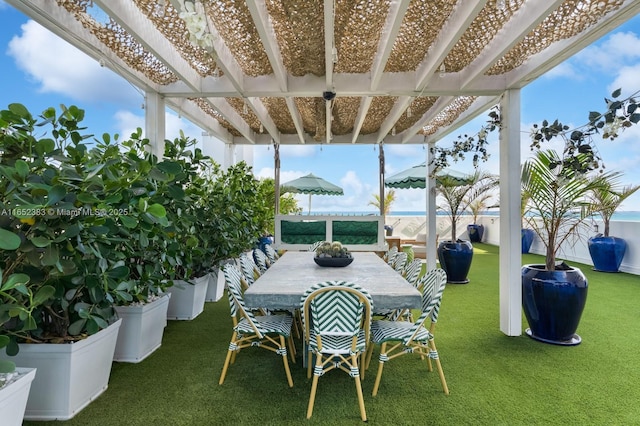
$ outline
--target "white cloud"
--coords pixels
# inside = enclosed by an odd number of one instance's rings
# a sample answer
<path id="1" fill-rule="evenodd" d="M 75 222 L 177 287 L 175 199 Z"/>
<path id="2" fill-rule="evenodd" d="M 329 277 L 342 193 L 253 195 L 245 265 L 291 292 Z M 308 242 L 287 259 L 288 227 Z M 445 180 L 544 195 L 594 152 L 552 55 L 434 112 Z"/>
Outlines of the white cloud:
<path id="1" fill-rule="evenodd" d="M 601 43 L 592 45 L 579 52 L 575 57 L 575 63 L 605 72 L 609 72 L 617 69 L 632 61 L 640 59 L 640 51 L 636 48 L 640 42 L 638 35 L 632 32 L 617 32 L 612 34 Z"/>
<path id="2" fill-rule="evenodd" d="M 352 192 L 356 195 L 360 195 L 363 193 L 365 186 L 358 176 L 355 171 L 349 171 L 340 179 L 340 185 L 345 192 Z"/>
<path id="3" fill-rule="evenodd" d="M 426 157 L 425 145 L 405 144 L 400 145 L 384 145 L 385 156 L 390 155 L 394 155 L 400 157 L 409 157 L 425 159 Z"/>
<path id="4" fill-rule="evenodd" d="M 115 114 L 114 119 L 116 123 L 116 128 L 119 129 L 120 140 L 125 140 L 129 139 L 130 135 L 139 127 L 143 129 L 143 133 L 144 135 L 145 120 L 144 116 L 139 116 L 129 111 L 124 110 L 120 110 Z"/>
<path id="5" fill-rule="evenodd" d="M 280 145 L 280 154 L 281 158 L 284 157 L 307 157 L 315 155 L 316 151 L 316 147 L 312 145 L 288 145 L 284 146 Z"/>
<path id="6" fill-rule="evenodd" d="M 14 58 L 18 67 L 26 72 L 35 81 L 40 85 L 39 90 L 43 93 L 52 93 L 61 94 L 84 103 L 100 103 L 109 102 L 141 105 L 142 97 L 133 87 L 122 78 L 105 67 L 101 67 L 99 63 L 43 27 L 34 21 L 30 20 L 21 27 L 23 35 L 13 37 L 8 46 L 8 54 Z"/>
<path id="7" fill-rule="evenodd" d="M 616 77 L 612 83 L 608 85 L 608 90 L 610 94 L 617 89 L 622 88 L 622 98 L 632 95 L 640 90 L 640 81 L 638 77 L 640 74 L 640 62 L 634 65 L 622 67 L 619 69 Z"/>
<path id="8" fill-rule="evenodd" d="M 563 78 L 580 79 L 584 78 L 580 72 L 573 66 L 571 62 L 565 61 L 550 70 L 541 77 L 544 78 L 550 79 L 559 78 Z"/>

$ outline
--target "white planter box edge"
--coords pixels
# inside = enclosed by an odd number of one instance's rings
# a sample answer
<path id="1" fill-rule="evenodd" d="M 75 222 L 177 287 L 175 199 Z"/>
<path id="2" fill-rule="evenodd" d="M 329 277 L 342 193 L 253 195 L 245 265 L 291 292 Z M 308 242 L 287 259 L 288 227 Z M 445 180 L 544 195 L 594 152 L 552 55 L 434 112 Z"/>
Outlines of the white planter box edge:
<path id="1" fill-rule="evenodd" d="M 23 368 L 19 367 L 15 370 L 21 375 L 17 380 L 6 386 L 0 388 L 0 418 L 3 426 L 18 426 L 22 425 L 28 398 L 32 382 L 36 374 L 36 368 Z"/>
<path id="2" fill-rule="evenodd" d="M 224 273 L 221 269 L 218 269 L 217 272 L 213 272 L 209 274 L 210 278 L 209 282 L 205 302 L 216 302 L 221 299 L 224 293 L 225 284 L 225 280 Z"/>
<path id="3" fill-rule="evenodd" d="M 171 294 L 167 293 L 158 299 L 146 304 L 138 306 L 116 306 L 115 309 L 122 322 L 118 335 L 113 361 L 136 363 L 140 362 L 150 355 L 161 346 L 164 330 L 167 323 L 167 311 Z"/>
<path id="4" fill-rule="evenodd" d="M 24 420 L 69 420 L 107 389 L 117 337 L 122 320 L 119 319 L 108 327 L 80 341 L 72 343 L 50 344 L 20 344 L 19 354 L 10 358 L 23 367 L 37 368 L 37 375 L 32 384 L 26 408 Z"/>
<path id="5" fill-rule="evenodd" d="M 166 292 L 171 293 L 167 314 L 167 319 L 174 320 L 191 320 L 195 318 L 203 312 L 209 279 L 208 275 L 193 279 L 191 283 L 180 280 L 174 280 L 174 285 L 168 288 Z"/>

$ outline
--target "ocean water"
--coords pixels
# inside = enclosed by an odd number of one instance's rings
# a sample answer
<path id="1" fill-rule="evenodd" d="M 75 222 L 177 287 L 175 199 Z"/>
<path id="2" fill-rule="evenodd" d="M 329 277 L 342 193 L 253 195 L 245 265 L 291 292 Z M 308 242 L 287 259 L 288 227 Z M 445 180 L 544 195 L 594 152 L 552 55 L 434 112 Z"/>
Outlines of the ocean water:
<path id="1" fill-rule="evenodd" d="M 629 221 L 640 222 L 640 211 L 617 211 L 612 217 L 612 221 Z M 356 211 L 352 212 L 312 212 L 311 215 L 338 215 L 351 216 L 374 215 L 379 213 L 375 211 Z M 388 216 L 424 216 L 426 215 L 425 211 L 392 211 Z M 499 216 L 499 211 L 495 210 L 491 210 L 483 213 L 482 215 L 489 216 Z M 446 213 L 442 212 L 437 212 L 437 216 L 446 216 Z M 600 220 L 600 216 L 596 216 L 594 220 Z"/>

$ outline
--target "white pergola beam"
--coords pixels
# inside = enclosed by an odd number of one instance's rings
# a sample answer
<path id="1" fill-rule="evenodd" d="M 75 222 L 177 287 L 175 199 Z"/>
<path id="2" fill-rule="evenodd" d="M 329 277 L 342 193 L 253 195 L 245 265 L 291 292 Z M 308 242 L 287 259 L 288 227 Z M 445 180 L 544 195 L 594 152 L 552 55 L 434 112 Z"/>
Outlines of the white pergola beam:
<path id="1" fill-rule="evenodd" d="M 207 98 L 207 101 L 237 130 L 238 130 L 249 144 L 256 144 L 255 134 L 251 128 L 238 113 L 233 106 L 232 106 L 223 98 Z"/>
<path id="2" fill-rule="evenodd" d="M 288 108 L 295 127 L 299 142 L 302 144 L 305 144 L 304 129 L 301 115 L 296 105 L 295 104 L 294 99 L 290 97 L 286 97 L 285 100 Z"/>
<path id="3" fill-rule="evenodd" d="M 371 90 L 376 90 L 380 82 L 385 66 L 392 51 L 407 9 L 411 0 L 401 0 L 396 2 L 390 3 L 389 10 L 380 38 L 380 42 L 378 46 L 378 50 L 373 61 L 371 73 L 371 82 L 370 86 Z"/>
<path id="4" fill-rule="evenodd" d="M 441 128 L 428 138 L 430 142 L 436 142 L 440 140 L 477 117 L 481 114 L 500 102 L 501 96 L 494 96 L 490 97 L 480 97 L 475 100 L 470 107 L 466 110 L 453 122 L 451 126 Z"/>
<path id="5" fill-rule="evenodd" d="M 168 44 L 164 35 L 153 26 L 145 15 L 136 7 L 134 3 L 128 0 L 95 0 L 94 2 L 106 13 L 117 22 L 148 51 L 165 64 L 180 80 L 185 82 L 193 91 L 200 90 L 201 78 L 194 68 L 187 63 L 179 54 L 176 49 Z"/>
<path id="6" fill-rule="evenodd" d="M 324 1 L 324 32 L 325 37 L 324 41 L 325 53 L 325 91 L 330 92 L 334 91 L 333 73 L 334 65 L 333 61 L 334 57 L 335 42 L 334 35 L 334 20 L 335 16 L 334 3 L 333 1 Z M 327 144 L 331 143 L 332 137 L 331 122 L 332 124 L 331 107 L 334 101 L 327 101 L 325 98 L 325 129 L 325 140 Z"/>
<path id="7" fill-rule="evenodd" d="M 438 40 L 430 49 L 422 63 L 418 66 L 416 74 L 415 90 L 420 92 L 418 96 L 430 96 L 424 94 L 424 90 L 432 78 L 439 65 L 444 59 L 450 50 L 458 41 L 468 26 L 482 9 L 487 0 L 472 3 L 466 2 L 466 4 L 457 6 L 448 21 L 443 26 L 442 35 Z M 402 96 L 396 102 L 391 112 L 381 125 L 378 134 L 378 141 L 383 140 L 412 102 L 413 98 L 410 96 Z M 405 136 L 408 140 L 421 129 L 414 125 L 407 133 Z M 451 31 L 446 31 L 446 29 L 451 29 Z"/>
<path id="8" fill-rule="evenodd" d="M 462 81 L 460 87 L 464 89 L 475 79 L 481 76 L 513 47 L 524 38 L 541 22 L 550 14 L 558 8 L 566 0 L 549 0 L 542 2 L 525 2 L 520 9 L 517 10 L 512 17 L 489 43 L 485 47 L 480 55 L 467 67 L 467 71 L 463 72 L 465 76 Z"/>
<path id="9" fill-rule="evenodd" d="M 442 30 L 436 42 L 429 50 L 424 60 L 418 67 L 416 72 L 417 82 L 416 90 L 421 90 L 431 79 L 449 52 L 456 44 L 469 26 L 485 6 L 487 0 L 473 2 L 460 2 L 455 8 L 453 12 L 445 24 L 443 25 Z"/>
<path id="10" fill-rule="evenodd" d="M 359 136 L 362 127 L 366 118 L 366 116 L 372 102 L 373 98 L 369 96 L 366 96 L 362 98 L 356 118 L 354 124 L 354 128 L 352 134 L 352 143 L 355 143 Z"/>
<path id="11" fill-rule="evenodd" d="M 260 121 L 262 123 L 263 127 L 276 143 L 280 143 L 280 133 L 268 112 L 262 101 L 258 98 L 248 98 L 244 100 Z"/>
<path id="12" fill-rule="evenodd" d="M 249 10 L 274 73 L 274 77 L 281 91 L 285 93 L 288 91 L 287 72 L 282 61 L 282 57 L 273 26 L 266 7 L 264 1 L 251 1 L 246 3 Z M 304 142 L 303 128 L 299 112 L 294 102 L 287 100 L 287 106 L 302 144 Z M 260 119 L 265 127 L 270 127 L 264 122 L 260 115 Z M 278 137 L 273 140 L 279 144 L 279 133 Z M 269 133 L 274 136 L 271 130 Z"/>

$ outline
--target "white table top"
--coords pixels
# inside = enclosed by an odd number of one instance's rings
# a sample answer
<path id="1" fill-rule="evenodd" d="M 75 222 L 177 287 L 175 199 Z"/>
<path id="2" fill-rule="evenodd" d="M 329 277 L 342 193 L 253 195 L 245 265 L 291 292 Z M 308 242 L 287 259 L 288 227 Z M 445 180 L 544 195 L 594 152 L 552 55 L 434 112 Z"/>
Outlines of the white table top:
<path id="1" fill-rule="evenodd" d="M 316 283 L 333 280 L 342 280 L 355 283 L 367 290 L 372 297 L 375 310 L 404 308 L 420 308 L 421 302 L 421 293 L 415 288 L 376 254 L 372 252 L 353 252 L 354 261 L 347 267 L 320 267 L 313 260 L 314 252 L 298 252 L 290 251 L 281 256 L 244 294 L 246 306 L 254 308 L 281 309 L 299 308 L 301 297 L 307 288 Z"/>

